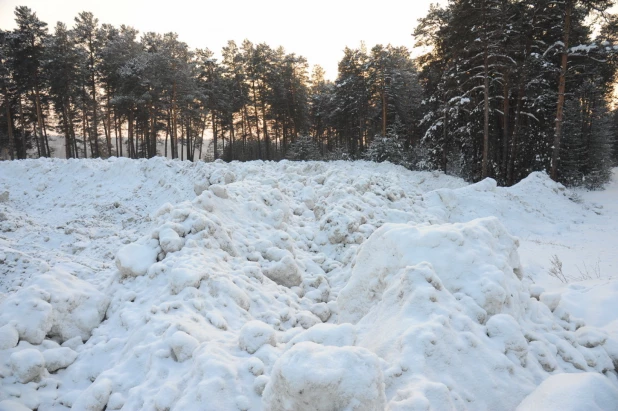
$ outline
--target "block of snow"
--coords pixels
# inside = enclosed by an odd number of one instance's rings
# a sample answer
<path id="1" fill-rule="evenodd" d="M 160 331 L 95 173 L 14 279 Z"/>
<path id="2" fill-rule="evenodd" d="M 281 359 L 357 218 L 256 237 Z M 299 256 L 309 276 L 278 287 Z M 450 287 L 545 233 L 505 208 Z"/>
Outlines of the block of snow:
<path id="1" fill-rule="evenodd" d="M 17 324 L 13 322 L 0 327 L 0 350 L 5 350 L 13 348 L 18 344 L 19 340 L 19 334 L 15 326 Z"/>
<path id="2" fill-rule="evenodd" d="M 265 388 L 263 395 L 264 408 L 273 411 L 292 411 L 309 408 L 316 411 L 327 410 L 382 410 L 386 408 L 384 380 L 379 359 L 376 355 L 361 347 L 341 347 L 322 346 L 308 341 L 296 345 L 285 353 L 276 361 L 271 374 L 271 378 Z"/>
<path id="3" fill-rule="evenodd" d="M 538 410 L 557 411 L 578 411 L 582 410 L 593 411 L 615 410 L 618 405 L 618 387 L 603 375 L 596 373 L 576 373 L 572 374 L 558 374 L 550 376 L 517 406 L 517 411 L 534 411 Z"/>
<path id="4" fill-rule="evenodd" d="M 49 337 L 57 337 L 63 342 L 79 336 L 84 342 L 89 339 L 94 328 L 98 327 L 104 317 L 109 304 L 109 298 L 90 283 L 67 273 L 55 272 L 38 276 L 32 283 L 50 293 L 50 302 L 52 309 L 52 326 L 48 333 Z"/>
<path id="5" fill-rule="evenodd" d="M 519 359 L 523 363 L 528 353 L 528 344 L 517 321 L 511 316 L 507 314 L 498 314 L 491 317 L 486 324 L 489 337 L 500 343 L 507 354 L 510 352 L 514 353 Z"/>
<path id="6" fill-rule="evenodd" d="M 240 348 L 251 354 L 255 353 L 260 348 L 265 344 L 276 345 L 275 331 L 271 326 L 261 321 L 255 320 L 246 323 L 240 330 L 239 343 Z"/>
<path id="7" fill-rule="evenodd" d="M 253 386 L 254 390 L 257 394 L 261 396 L 263 394 L 264 390 L 270 379 L 270 378 L 264 375 L 260 375 L 254 380 L 254 384 Z"/>
<path id="8" fill-rule="evenodd" d="M 46 291 L 36 286 L 27 286 L 8 296 L 0 305 L 0 325 L 5 326 L 15 320 L 15 327 L 19 334 L 19 338 L 33 344 L 38 345 L 43 341 L 53 325 L 52 306 L 49 302 L 52 296 Z"/>
<path id="9" fill-rule="evenodd" d="M 60 348 L 55 348 L 46 350 L 42 353 L 45 360 L 45 366 L 48 371 L 53 372 L 62 369 L 66 368 L 74 362 L 77 357 L 77 353 L 73 350 L 67 347 Z"/>
<path id="10" fill-rule="evenodd" d="M 133 243 L 123 247 L 117 252 L 115 262 L 117 267 L 122 275 L 126 277 L 134 277 L 144 275 L 152 264 L 156 263 L 159 250 L 155 247 L 148 244 L 143 244 Z"/>
<path id="11" fill-rule="evenodd" d="M 295 315 L 297 324 L 305 329 L 309 329 L 316 325 L 321 323 L 321 320 L 316 315 L 309 311 L 305 310 L 301 310 Z"/>
<path id="12" fill-rule="evenodd" d="M 117 392 L 118 393 L 113 393 L 110 397 L 107 404 L 107 409 L 112 410 L 119 410 L 123 407 L 125 403 L 125 399 L 123 395 L 122 394 Z"/>
<path id="13" fill-rule="evenodd" d="M 541 293 L 539 297 L 540 301 L 547 305 L 551 311 L 555 311 L 558 306 L 560 302 L 561 298 L 561 293 L 557 292 L 546 292 L 548 291 Z"/>
<path id="14" fill-rule="evenodd" d="M 227 189 L 225 186 L 217 184 L 209 186 L 209 190 L 216 196 L 223 199 L 227 199 L 229 197 Z"/>
<path id="15" fill-rule="evenodd" d="M 234 173 L 228 170 L 222 169 L 217 169 L 212 172 L 209 178 L 209 183 L 213 185 L 218 184 L 224 185 L 226 184 L 230 184 L 236 181 L 236 177 Z"/>
<path id="16" fill-rule="evenodd" d="M 154 398 L 154 404 L 157 411 L 161 410 L 169 410 L 173 408 L 173 404 L 179 397 L 180 393 L 174 383 L 170 383 L 168 384 L 164 384 L 158 391 Z"/>
<path id="17" fill-rule="evenodd" d="M 159 243 L 162 249 L 165 253 L 169 253 L 179 251 L 184 245 L 184 239 L 180 237 L 178 233 L 174 229 L 170 227 L 164 226 L 159 231 Z"/>
<path id="18" fill-rule="evenodd" d="M 607 341 L 608 337 L 607 333 L 601 329 L 594 327 L 585 326 L 580 328 L 576 331 L 576 335 L 578 344 L 588 348 L 592 348 L 597 346 L 602 345 Z"/>
<path id="19" fill-rule="evenodd" d="M 169 342 L 170 346 L 178 362 L 183 362 L 192 357 L 195 350 L 199 347 L 199 343 L 197 339 L 182 331 L 177 331 L 170 337 Z"/>
<path id="20" fill-rule="evenodd" d="M 194 183 L 194 191 L 197 196 L 201 195 L 205 190 L 207 190 L 211 183 L 207 180 L 201 180 Z"/>
<path id="21" fill-rule="evenodd" d="M 302 282 L 302 272 L 291 255 L 286 255 L 279 261 L 277 261 L 262 269 L 264 275 L 276 283 L 288 287 L 299 286 Z"/>
<path id="22" fill-rule="evenodd" d="M 112 392 L 112 384 L 110 380 L 106 378 L 98 379 L 79 395 L 72 406 L 72 409 L 76 410 L 91 411 L 101 411 L 105 409 Z"/>
<path id="23" fill-rule="evenodd" d="M 41 376 L 45 368 L 45 361 L 41 352 L 35 349 L 24 349 L 12 353 L 10 357 L 11 369 L 16 379 L 23 384 L 27 383 Z"/>

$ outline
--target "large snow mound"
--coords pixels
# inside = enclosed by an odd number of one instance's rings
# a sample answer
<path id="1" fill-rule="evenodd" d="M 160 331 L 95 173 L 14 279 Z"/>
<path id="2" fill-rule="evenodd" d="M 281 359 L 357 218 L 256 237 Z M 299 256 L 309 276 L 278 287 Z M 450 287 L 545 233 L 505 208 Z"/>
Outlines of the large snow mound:
<path id="1" fill-rule="evenodd" d="M 595 373 L 581 373 L 579 374 L 560 374 L 551 376 L 547 379 L 517 407 L 517 411 L 532 411 L 541 409 L 548 411 L 597 411 L 614 410 L 618 408 L 618 387 L 602 376 Z"/>
<path id="2" fill-rule="evenodd" d="M 517 235 L 536 229 L 537 235 L 557 233 L 551 207 L 562 207 L 578 219 L 592 212 L 568 199 L 568 192 L 542 175 L 536 175 L 509 189 L 498 188 L 490 179 L 470 187 L 462 181 L 439 173 L 415 173 L 393 165 L 361 162 L 193 163 L 163 160 L 43 160 L 0 163 L 0 192 L 9 191 L 9 200 L 0 204 L 0 403 L 44 410 L 90 409 L 94 410 L 293 409 L 513 409 L 550 375 L 587 372 L 616 385 L 614 366 L 618 358 L 617 333 L 603 326 L 614 323 L 609 312 L 600 324 L 588 324 L 570 315 L 566 294 L 536 287 L 519 255 Z"/>
<path id="3" fill-rule="evenodd" d="M 547 305 L 532 297 L 521 276 L 516 239 L 508 234 L 502 224 L 494 217 L 463 223 L 433 226 L 386 225 L 375 232 L 360 249 L 348 283 L 338 295 L 339 321 L 358 323 L 357 344 L 376 353 L 390 364 L 386 382 L 393 395 L 389 409 L 407 409 L 422 403 L 433 404 L 436 408 L 511 409 L 548 373 L 560 372 L 595 371 L 601 373 L 614 370 L 614 363 L 618 357 L 612 357 L 604 347 L 605 339 L 578 339 L 583 323 L 562 310 L 551 311 Z M 487 387 L 500 395 L 486 396 Z"/>

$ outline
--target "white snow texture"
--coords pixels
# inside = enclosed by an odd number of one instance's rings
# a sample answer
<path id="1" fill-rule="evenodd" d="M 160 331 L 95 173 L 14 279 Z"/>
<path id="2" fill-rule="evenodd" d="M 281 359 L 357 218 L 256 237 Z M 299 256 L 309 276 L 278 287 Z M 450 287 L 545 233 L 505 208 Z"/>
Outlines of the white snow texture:
<path id="1" fill-rule="evenodd" d="M 537 172 L 512 188 L 500 188 L 490 179 L 471 185 L 440 173 L 412 172 L 394 165 L 362 162 L 192 163 L 161 159 L 33 160 L 0 163 L 0 191 L 11 193 L 0 205 L 0 410 L 358 410 L 618 410 L 618 281 L 610 279 L 618 260 L 610 251 L 618 223 L 618 176 L 604 195 L 582 193 L 590 202 L 570 201 L 571 192 Z M 563 285 L 547 274 L 551 255 L 568 248 L 567 263 L 590 258 L 594 232 L 604 275 Z"/>

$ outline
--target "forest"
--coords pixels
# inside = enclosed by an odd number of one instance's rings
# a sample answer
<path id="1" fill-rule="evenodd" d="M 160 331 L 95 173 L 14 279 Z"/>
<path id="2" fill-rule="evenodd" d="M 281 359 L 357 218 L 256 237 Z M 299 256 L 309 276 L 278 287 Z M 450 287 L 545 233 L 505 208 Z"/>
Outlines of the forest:
<path id="1" fill-rule="evenodd" d="M 23 159 L 32 157 L 101 158 L 120 156 L 134 158 L 167 157 L 193 161 L 308 160 L 354 160 L 389 161 L 413 170 L 440 170 L 473 182 L 490 176 L 502 185 L 513 185 L 534 171 L 546 171 L 553 179 L 570 186 L 603 187 L 618 159 L 618 113 L 615 94 L 618 66 L 618 16 L 607 11 L 615 3 L 609 0 L 451 0 L 444 6 L 434 5 L 418 23 L 410 21 L 410 31 L 422 53 L 413 59 L 408 48 L 388 45 L 345 47 L 334 82 L 326 79 L 321 66 L 311 68 L 306 58 L 271 45 L 229 41 L 217 59 L 210 49 L 192 49 L 174 33 L 139 33 L 134 27 L 103 24 L 90 12 L 79 13 L 70 27 L 60 22 L 52 29 L 27 6 L 15 8 L 16 29 L 0 31 L 0 159 Z M 55 153 L 52 138 L 62 140 L 62 153 Z"/>

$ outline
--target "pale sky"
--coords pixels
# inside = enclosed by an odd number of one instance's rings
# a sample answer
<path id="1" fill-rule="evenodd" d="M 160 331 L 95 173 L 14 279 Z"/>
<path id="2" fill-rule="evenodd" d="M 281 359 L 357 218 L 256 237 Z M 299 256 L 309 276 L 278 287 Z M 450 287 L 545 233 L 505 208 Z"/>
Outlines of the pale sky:
<path id="1" fill-rule="evenodd" d="M 58 21 L 63 21 L 71 28 L 75 16 L 81 11 L 90 11 L 98 18 L 100 23 L 110 23 L 117 27 L 123 24 L 133 26 L 141 32 L 151 31 L 162 33 L 173 31 L 192 48 L 209 48 L 218 55 L 228 40 L 235 40 L 239 45 L 246 38 L 255 43 L 265 42 L 274 48 L 281 45 L 289 52 L 306 57 L 311 65 L 319 64 L 326 70 L 328 78 L 333 79 L 337 76 L 337 63 L 342 58 L 344 46 L 358 47 L 363 40 L 369 49 L 376 44 L 389 44 L 413 48 L 414 40 L 411 35 L 418 19 L 426 14 L 430 4 L 439 0 L 314 0 L 310 1 L 278 0 L 231 0 L 227 1 L 153 0 L 0 0 L 0 29 L 14 29 L 14 8 L 19 5 L 26 5 L 36 12 L 38 17 L 48 23 L 51 32 Z"/>

